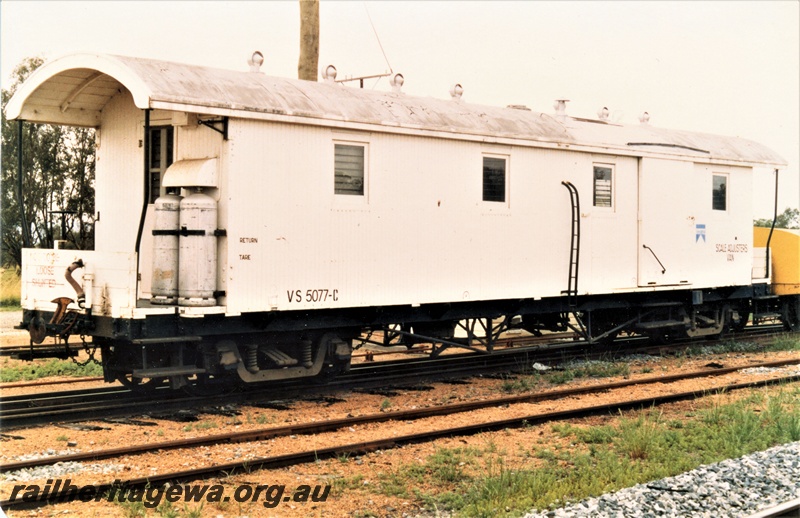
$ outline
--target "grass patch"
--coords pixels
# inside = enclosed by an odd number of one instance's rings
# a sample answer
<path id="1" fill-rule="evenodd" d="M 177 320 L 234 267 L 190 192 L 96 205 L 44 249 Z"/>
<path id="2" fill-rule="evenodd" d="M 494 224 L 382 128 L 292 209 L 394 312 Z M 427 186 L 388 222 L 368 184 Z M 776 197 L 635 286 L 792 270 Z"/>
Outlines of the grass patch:
<path id="1" fill-rule="evenodd" d="M 11 382 L 23 380 L 34 380 L 42 378 L 55 376 L 86 377 L 99 376 L 103 374 L 102 366 L 92 362 L 84 366 L 81 366 L 69 360 L 62 360 L 54 359 L 44 364 L 32 363 L 14 367 L 4 366 L 0 371 L 0 382 Z"/>
<path id="2" fill-rule="evenodd" d="M 589 362 L 584 366 L 566 369 L 549 374 L 549 381 L 553 384 L 562 384 L 570 382 L 578 378 L 601 378 L 621 376 L 627 378 L 630 374 L 630 367 L 627 363 L 621 362 Z"/>
<path id="3" fill-rule="evenodd" d="M 446 507 L 454 507 L 459 499 L 457 493 L 453 491 L 460 486 L 469 483 L 472 479 L 469 470 L 481 454 L 478 449 L 468 448 L 455 448 L 453 449 L 440 449 L 426 459 L 424 463 L 403 466 L 394 472 L 381 474 L 379 478 L 379 489 L 382 494 L 404 498 L 409 498 L 413 496 L 432 506 L 441 505 L 442 501 L 448 502 Z M 422 488 L 435 487 L 439 489 L 435 498 Z"/>
<path id="4" fill-rule="evenodd" d="M 120 508 L 124 517 L 131 518 L 145 518 L 149 516 L 157 516 L 163 518 L 201 518 L 204 506 L 204 501 L 197 506 L 191 507 L 185 502 L 180 510 L 171 502 L 162 498 L 154 508 L 152 501 L 147 500 L 146 496 L 151 488 L 149 485 L 143 489 L 144 493 L 141 499 L 128 500 L 120 501 L 117 497 L 113 500 Z"/>
<path id="5" fill-rule="evenodd" d="M 186 432 L 195 431 L 199 431 L 212 429 L 218 427 L 217 423 L 210 421 L 206 421 L 202 422 L 193 424 L 189 424 L 183 427 L 182 431 Z"/>
<path id="6" fill-rule="evenodd" d="M 581 428 L 575 428 L 575 434 L 579 441 L 588 444 L 611 444 L 619 434 L 618 430 L 616 428 L 609 426 L 595 426 L 597 427 Z"/>
<path id="7" fill-rule="evenodd" d="M 787 334 L 780 334 L 773 343 L 765 347 L 765 351 L 771 352 L 780 351 L 800 351 L 800 338 Z"/>
<path id="8" fill-rule="evenodd" d="M 20 309 L 21 291 L 21 279 L 19 270 L 15 269 L 9 269 L 3 268 L 0 272 L 0 310 L 16 310 Z"/>
<path id="9" fill-rule="evenodd" d="M 541 380 L 541 375 L 537 373 L 534 374 L 522 376 L 504 380 L 500 387 L 501 391 L 508 393 L 525 392 L 529 391 L 538 387 Z"/>
<path id="10" fill-rule="evenodd" d="M 779 334 L 771 344 L 764 346 L 755 342 L 744 342 L 731 339 L 716 345 L 694 345 L 687 348 L 682 354 L 688 357 L 699 356 L 713 354 L 720 354 L 746 352 L 766 352 L 789 351 L 796 351 L 800 350 L 800 338 L 788 334 Z"/>
<path id="11" fill-rule="evenodd" d="M 706 409 L 695 411 L 688 420 L 666 419 L 659 409 L 651 409 L 631 418 L 621 417 L 612 424 L 594 427 L 555 423 L 551 428 L 556 434 L 571 441 L 571 447 L 556 451 L 546 447 L 533 453 L 531 464 L 513 471 L 504 466 L 500 452 L 483 451 L 479 455 L 469 450 L 441 450 L 420 465 L 400 468 L 387 479 L 387 494 L 402 496 L 410 494 L 409 487 L 417 487 L 413 496 L 431 510 L 449 509 L 461 516 L 477 517 L 516 516 L 534 508 L 545 510 L 640 483 L 675 475 L 706 464 L 737 457 L 777 445 L 800 440 L 800 388 L 785 387 L 773 392 L 758 391 L 734 403 L 716 403 Z"/>

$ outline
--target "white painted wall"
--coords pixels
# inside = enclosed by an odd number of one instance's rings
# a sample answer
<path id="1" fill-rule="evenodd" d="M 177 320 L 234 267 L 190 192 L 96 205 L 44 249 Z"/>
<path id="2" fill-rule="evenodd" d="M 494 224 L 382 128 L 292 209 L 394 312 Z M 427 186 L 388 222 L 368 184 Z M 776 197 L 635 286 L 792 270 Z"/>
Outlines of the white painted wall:
<path id="1" fill-rule="evenodd" d="M 570 229 L 570 200 L 562 180 L 572 181 L 579 189 L 582 199 L 581 293 L 603 293 L 636 288 L 637 262 L 637 159 L 406 136 L 333 131 L 328 129 L 237 120 L 232 126 L 229 235 L 228 312 L 405 304 L 557 296 L 567 287 Z M 367 193 L 364 198 L 333 195 L 334 142 L 368 143 Z M 482 202 L 482 154 L 508 156 L 508 194 L 506 203 Z M 609 210 L 592 207 L 593 163 L 614 163 L 615 208 Z M 309 290 L 328 290 L 328 299 L 321 302 L 308 301 Z"/>
<path id="2" fill-rule="evenodd" d="M 690 284 L 693 288 L 749 284 L 752 265 L 752 177 L 750 168 L 705 165 L 654 159 L 642 159 L 640 178 L 640 197 L 639 282 L 641 286 Z M 728 175 L 728 211 L 712 211 L 712 176 L 715 172 Z M 641 246 L 645 244 L 651 247 L 667 270 L 664 274 L 650 252 Z M 701 233 L 696 225 L 705 225 L 705 240 Z"/>
<path id="3" fill-rule="evenodd" d="M 138 145 L 143 136 L 143 113 L 133 105 L 133 101 L 127 90 L 124 90 L 109 102 L 103 111 L 101 125 L 98 132 L 100 136 L 97 157 L 95 186 L 96 192 L 96 210 L 99 214 L 96 225 L 95 250 L 132 252 L 134 248 L 142 204 L 143 188 L 143 148 Z"/>
<path id="4" fill-rule="evenodd" d="M 749 168 L 700 166 L 692 163 L 544 149 L 232 119 L 227 143 L 217 132 L 192 124 L 176 126 L 175 160 L 220 157 L 220 188 L 211 192 L 219 203 L 219 228 L 227 229 L 228 237 L 219 239 L 219 288 L 229 295 L 221 301 L 229 315 L 252 311 L 391 305 L 558 296 L 567 288 L 570 220 L 569 194 L 560 182 L 567 180 L 576 185 L 581 197 L 582 242 L 578 293 L 597 294 L 667 286 L 697 287 L 749 283 L 752 248 Z M 142 176 L 141 139 L 143 116 L 123 94 L 105 109 L 98 163 L 98 251 L 132 252 L 141 208 Z M 366 196 L 362 197 L 333 195 L 334 142 L 367 145 Z M 508 157 L 508 195 L 505 203 L 482 202 L 482 156 L 487 155 Z M 614 208 L 592 207 L 593 164 L 613 164 Z M 711 175 L 715 172 L 729 175 L 729 206 L 724 215 L 711 210 Z M 151 224 L 148 219 L 142 242 L 141 297 L 149 291 Z M 668 270 L 664 275 L 642 243 L 652 247 Z M 695 241 L 697 223 L 706 224 L 706 242 Z M 727 245 L 745 245 L 729 261 Z M 155 114 L 153 121 L 172 120 L 169 113 Z M 726 252 L 716 252 L 718 243 L 726 245 Z"/>

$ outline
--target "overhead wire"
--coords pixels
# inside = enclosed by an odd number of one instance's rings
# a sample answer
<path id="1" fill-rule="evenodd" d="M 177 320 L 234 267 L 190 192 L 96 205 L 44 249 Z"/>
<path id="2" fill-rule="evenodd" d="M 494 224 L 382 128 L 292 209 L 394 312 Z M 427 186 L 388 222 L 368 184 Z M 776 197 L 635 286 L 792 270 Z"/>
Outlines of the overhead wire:
<path id="1" fill-rule="evenodd" d="M 369 12 L 366 1 L 364 1 L 363 4 L 369 21 L 376 38 L 377 42 L 389 69 L 389 74 L 393 73 L 393 69 L 389 61 L 385 51 L 383 47 L 379 36 Z M 376 84 L 383 78 L 378 78 L 373 88 L 378 85 Z"/>

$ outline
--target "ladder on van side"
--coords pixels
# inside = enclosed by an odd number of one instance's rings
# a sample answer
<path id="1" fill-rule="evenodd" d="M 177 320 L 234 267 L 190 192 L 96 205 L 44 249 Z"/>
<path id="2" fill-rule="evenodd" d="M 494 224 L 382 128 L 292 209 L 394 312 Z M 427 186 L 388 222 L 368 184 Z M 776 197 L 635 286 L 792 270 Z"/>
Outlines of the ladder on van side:
<path id="1" fill-rule="evenodd" d="M 570 252 L 568 282 L 567 290 L 560 292 L 567 296 L 568 314 L 572 316 L 577 323 L 577 327 L 572 326 L 568 321 L 567 325 L 571 327 L 586 339 L 591 342 L 591 338 L 586 327 L 577 311 L 578 303 L 577 301 L 578 291 L 580 245 L 580 203 L 578 189 L 570 182 L 566 181 L 562 181 L 562 185 L 566 187 L 570 194 L 571 210 L 571 221 Z"/>
<path id="2" fill-rule="evenodd" d="M 580 244 L 580 206 L 579 195 L 576 187 L 570 182 L 562 180 L 562 184 L 569 190 L 571 205 L 571 226 L 570 249 L 569 269 L 568 288 L 560 293 L 567 295 L 568 304 L 570 311 L 574 311 L 577 307 L 577 293 L 579 266 Z"/>

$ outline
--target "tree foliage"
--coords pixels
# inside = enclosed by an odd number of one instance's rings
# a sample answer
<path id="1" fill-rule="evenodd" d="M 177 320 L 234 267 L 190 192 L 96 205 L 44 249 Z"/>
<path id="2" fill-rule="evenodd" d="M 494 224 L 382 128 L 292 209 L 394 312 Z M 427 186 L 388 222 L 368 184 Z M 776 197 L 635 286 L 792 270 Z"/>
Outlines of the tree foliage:
<path id="1" fill-rule="evenodd" d="M 776 228 L 795 229 L 800 228 L 800 209 L 786 208 L 784 212 L 778 215 L 776 219 Z M 756 219 L 754 222 L 754 226 L 763 227 L 771 227 L 773 220 L 771 219 Z"/>
<path id="2" fill-rule="evenodd" d="M 95 138 L 93 129 L 29 123 L 23 123 L 23 207 L 32 247 L 52 248 L 55 240 L 66 240 L 68 248 L 93 249 L 94 239 L 93 225 L 94 211 Z M 2 263 L 6 266 L 20 265 L 23 242 L 23 228 L 17 189 L 18 145 L 18 121 L 7 121 L 5 110 L 8 102 L 22 82 L 44 62 L 41 58 L 27 58 L 14 69 L 11 87 L 2 90 L 2 237 Z"/>

